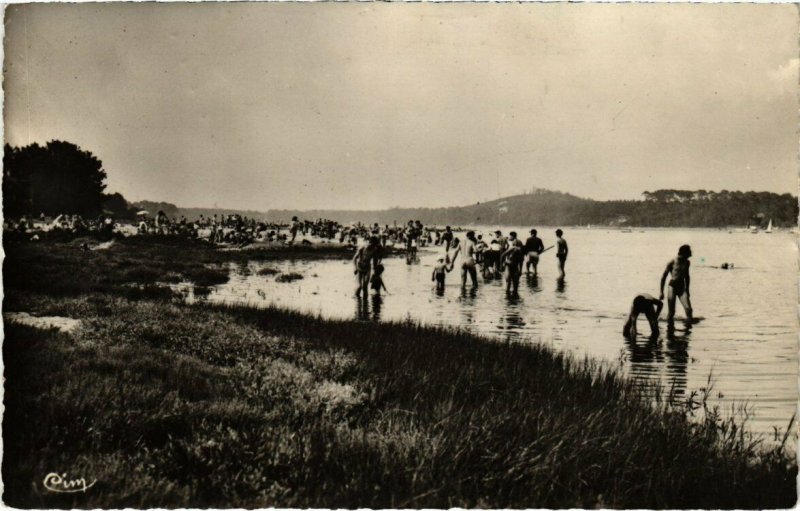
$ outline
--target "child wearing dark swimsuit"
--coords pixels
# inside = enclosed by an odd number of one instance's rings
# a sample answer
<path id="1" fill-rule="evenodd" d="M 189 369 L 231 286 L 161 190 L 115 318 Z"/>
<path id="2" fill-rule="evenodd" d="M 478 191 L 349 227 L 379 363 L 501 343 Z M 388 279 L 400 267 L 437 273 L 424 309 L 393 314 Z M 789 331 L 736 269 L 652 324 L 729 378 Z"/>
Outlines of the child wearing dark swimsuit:
<path id="1" fill-rule="evenodd" d="M 436 281 L 436 290 L 440 291 L 444 290 L 445 285 L 446 273 L 452 271 L 452 266 L 448 266 L 444 258 L 440 257 L 437 261 L 432 274 L 432 281 Z"/>
<path id="2" fill-rule="evenodd" d="M 381 264 L 377 264 L 375 267 L 375 271 L 370 280 L 371 288 L 375 291 L 377 295 L 381 295 L 381 288 L 388 292 L 382 279 L 382 274 L 384 270 L 384 266 Z"/>

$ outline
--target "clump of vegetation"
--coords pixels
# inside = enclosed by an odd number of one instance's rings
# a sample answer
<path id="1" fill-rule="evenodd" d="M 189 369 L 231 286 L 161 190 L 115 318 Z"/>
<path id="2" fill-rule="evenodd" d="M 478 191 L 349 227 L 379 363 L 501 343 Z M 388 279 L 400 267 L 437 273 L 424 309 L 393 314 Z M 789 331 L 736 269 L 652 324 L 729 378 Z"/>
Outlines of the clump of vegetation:
<path id="1" fill-rule="evenodd" d="M 303 275 L 294 272 L 291 272 L 278 275 L 275 280 L 280 283 L 285 283 L 292 282 L 296 280 L 300 280 L 304 278 Z"/>
<path id="2" fill-rule="evenodd" d="M 275 275 L 280 273 L 280 271 L 274 268 L 270 267 L 265 267 L 259 270 L 258 270 L 257 274 L 261 276 L 270 276 Z"/>
<path id="3" fill-rule="evenodd" d="M 200 297 L 208 296 L 212 290 L 208 287 L 200 286 L 193 286 L 193 291 L 196 296 L 202 296 Z"/>
<path id="4" fill-rule="evenodd" d="M 208 287 L 225 283 L 229 280 L 228 271 L 224 269 L 207 267 L 203 266 L 204 267 L 192 267 L 185 270 L 183 272 L 187 279 L 198 286 L 204 287 Z"/>
<path id="5" fill-rule="evenodd" d="M 146 299 L 150 300 L 167 301 L 177 298 L 180 294 L 177 294 L 168 286 L 152 284 L 133 284 L 135 285 L 125 286 L 118 288 L 118 294 L 132 300 L 142 300 Z"/>

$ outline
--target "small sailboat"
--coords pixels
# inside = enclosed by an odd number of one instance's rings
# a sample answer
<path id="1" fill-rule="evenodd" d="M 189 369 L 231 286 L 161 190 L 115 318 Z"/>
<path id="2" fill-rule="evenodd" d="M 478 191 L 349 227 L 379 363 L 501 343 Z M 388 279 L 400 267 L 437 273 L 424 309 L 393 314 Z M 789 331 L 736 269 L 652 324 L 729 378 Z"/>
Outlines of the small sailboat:
<path id="1" fill-rule="evenodd" d="M 772 231 L 772 220 L 770 219 L 767 227 L 765 231 L 765 233 L 771 233 Z"/>

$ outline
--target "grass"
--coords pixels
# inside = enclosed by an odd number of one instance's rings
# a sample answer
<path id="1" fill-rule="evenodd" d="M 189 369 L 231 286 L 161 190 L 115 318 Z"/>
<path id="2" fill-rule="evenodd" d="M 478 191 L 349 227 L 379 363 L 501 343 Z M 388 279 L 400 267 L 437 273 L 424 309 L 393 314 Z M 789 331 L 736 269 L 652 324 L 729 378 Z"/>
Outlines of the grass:
<path id="1" fill-rule="evenodd" d="M 143 298 L 134 301 L 110 291 L 53 296 L 34 289 L 14 289 L 11 309 L 82 319 L 82 326 L 72 336 L 7 324 L 3 353 L 6 370 L 3 474 L 5 503 L 17 507 L 329 507 L 333 508 L 462 507 L 761 508 L 792 507 L 796 501 L 796 460 L 783 446 L 763 446 L 708 408 L 702 420 L 688 420 L 692 409 L 645 401 L 631 383 L 588 360 L 576 360 L 541 347 L 491 342 L 458 330 L 423 327 L 410 322 L 385 324 L 330 320 L 283 310 L 182 304 Z M 99 481 L 85 494 L 66 495 L 44 492 L 39 483 L 48 472 L 59 470 Z M 109 279 L 118 267 L 108 266 Z"/>

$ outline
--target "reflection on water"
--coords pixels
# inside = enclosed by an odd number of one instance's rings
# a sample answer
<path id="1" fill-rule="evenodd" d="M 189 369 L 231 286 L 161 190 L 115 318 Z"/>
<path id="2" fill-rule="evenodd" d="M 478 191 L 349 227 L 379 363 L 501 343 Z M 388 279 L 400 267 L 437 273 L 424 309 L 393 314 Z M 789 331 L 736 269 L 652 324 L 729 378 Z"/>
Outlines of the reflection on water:
<path id="1" fill-rule="evenodd" d="M 622 363 L 623 371 L 644 381 L 656 382 L 679 397 L 705 386 L 712 370 L 715 380 L 714 397 L 721 405 L 733 401 L 754 405 L 755 414 L 750 425 L 755 431 L 770 432 L 773 425 L 785 429 L 797 405 L 796 296 L 794 284 L 796 254 L 793 237 L 787 234 L 755 235 L 702 230 L 678 231 L 657 230 L 653 232 L 625 234 L 583 230 L 565 233 L 570 243 L 570 271 L 565 279 L 558 279 L 557 259 L 545 253 L 540 261 L 538 277 L 524 274 L 518 297 L 506 295 L 504 279 L 484 276 L 478 287 L 462 286 L 459 266 L 447 276 L 446 289 L 437 291 L 430 275 L 440 251 L 421 251 L 409 265 L 403 257 L 384 260 L 384 279 L 389 293 L 357 301 L 352 295 L 355 284 L 351 261 L 300 261 L 267 264 L 280 271 L 302 273 L 306 278 L 290 283 L 276 283 L 275 276 L 259 275 L 264 263 L 232 264 L 230 281 L 198 299 L 258 305 L 274 304 L 332 317 L 354 317 L 360 321 L 417 320 L 427 323 L 452 325 L 508 341 L 541 343 L 566 352 Z M 693 325 L 681 321 L 681 308 L 674 326 L 661 322 L 659 339 L 642 335 L 626 341 L 621 331 L 634 296 L 644 291 L 658 296 L 657 288 L 663 268 L 683 243 L 690 243 L 695 254 L 692 270 L 692 299 L 698 316 L 705 319 Z M 735 261 L 735 270 L 724 271 L 714 267 L 721 261 Z M 639 327 L 649 334 L 647 322 L 641 317 Z M 350 300 L 354 308 L 342 305 Z"/>
<path id="2" fill-rule="evenodd" d="M 690 360 L 689 354 L 691 323 L 687 321 L 682 323 L 682 327 L 678 327 L 673 323 L 667 323 L 666 332 L 666 342 L 661 336 L 657 335 L 630 337 L 625 340 L 629 365 L 629 375 L 647 382 L 656 381 L 669 391 L 669 396 L 675 400 L 679 400 L 686 396 L 688 378 L 687 373 Z"/>
<path id="3" fill-rule="evenodd" d="M 354 297 L 356 304 L 356 314 L 355 319 L 362 321 L 374 321 L 376 322 L 381 320 L 381 309 L 383 301 L 383 297 L 380 295 L 375 294 L 365 297 Z"/>

